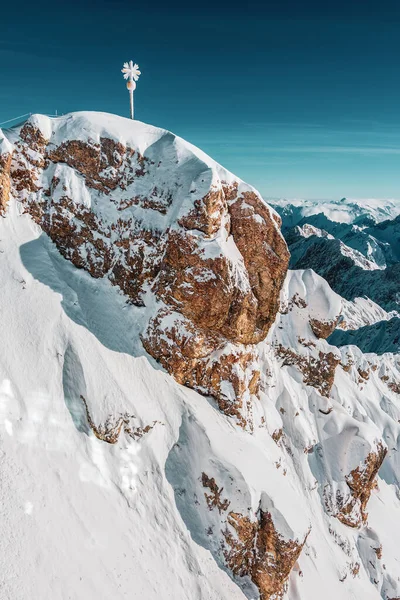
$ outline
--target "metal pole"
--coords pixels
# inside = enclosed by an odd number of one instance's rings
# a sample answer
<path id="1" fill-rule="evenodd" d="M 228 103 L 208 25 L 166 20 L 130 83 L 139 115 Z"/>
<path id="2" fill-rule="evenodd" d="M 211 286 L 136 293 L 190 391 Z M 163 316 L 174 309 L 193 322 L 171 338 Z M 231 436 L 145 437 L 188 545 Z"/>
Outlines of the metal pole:
<path id="1" fill-rule="evenodd" d="M 129 92 L 130 94 L 130 117 L 133 121 L 134 117 L 134 105 L 133 94 L 133 90 Z"/>
<path id="2" fill-rule="evenodd" d="M 130 96 L 130 118 L 134 121 L 134 99 L 133 94 L 136 87 L 136 82 L 141 74 L 139 68 L 137 64 L 133 64 L 133 60 L 128 62 L 125 62 L 122 71 L 124 78 L 127 82 L 126 86 L 129 92 Z"/>

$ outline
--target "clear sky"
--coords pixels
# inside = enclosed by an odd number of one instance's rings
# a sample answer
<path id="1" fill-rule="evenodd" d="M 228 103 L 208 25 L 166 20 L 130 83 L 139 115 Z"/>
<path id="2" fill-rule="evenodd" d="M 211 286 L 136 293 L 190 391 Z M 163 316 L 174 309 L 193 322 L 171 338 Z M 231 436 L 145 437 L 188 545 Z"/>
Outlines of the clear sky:
<path id="1" fill-rule="evenodd" d="M 58 2 L 21 0 L 17 3 L 4 2 L 0 11 L 0 122 L 26 112 L 62 113 L 78 110 L 101 110 L 129 116 L 128 96 L 120 70 L 125 59 L 138 62 L 142 73 L 135 96 L 136 118 L 171 130 L 202 148 L 222 164 L 259 189 L 267 197 L 339 198 L 344 197 L 400 197 L 400 2 L 396 0 L 279 1 L 249 2 L 180 2 L 100 0 Z"/>

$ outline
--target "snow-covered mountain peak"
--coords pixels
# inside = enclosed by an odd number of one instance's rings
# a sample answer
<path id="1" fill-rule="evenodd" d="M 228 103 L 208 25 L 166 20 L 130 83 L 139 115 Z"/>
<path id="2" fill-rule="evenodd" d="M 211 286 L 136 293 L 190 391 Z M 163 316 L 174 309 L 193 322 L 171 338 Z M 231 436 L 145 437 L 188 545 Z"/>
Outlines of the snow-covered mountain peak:
<path id="1" fill-rule="evenodd" d="M 259 376 L 253 350 L 254 344 L 265 338 L 278 310 L 279 294 L 286 272 L 289 255 L 279 228 L 279 217 L 262 199 L 256 190 L 235 177 L 203 153 L 170 132 L 114 116 L 94 113 L 78 113 L 55 119 L 35 115 L 13 133 L 14 153 L 9 171 L 15 199 L 55 243 L 62 255 L 97 278 L 106 278 L 129 298 L 130 302 L 148 309 L 141 338 L 146 350 L 166 367 L 180 382 L 213 395 L 225 412 L 235 416 L 242 425 L 252 427 L 250 396 L 257 390 Z M 241 362 L 241 370 L 233 376 L 237 359 Z"/>
<path id="2" fill-rule="evenodd" d="M 356 339 L 359 327 L 387 318 L 386 331 L 394 331 L 398 287 L 396 253 L 397 222 L 358 221 L 357 207 L 348 208 L 345 222 L 277 206 L 295 265 L 288 272 L 289 252 L 280 230 L 280 218 L 259 193 L 190 144 L 168 131 L 103 113 L 76 113 L 57 118 L 34 115 L 24 124 L 0 135 L 0 271 L 2 295 L 0 322 L 4 351 L 0 356 L 0 448 L 5 514 L 0 539 L 9 560 L 2 583 L 5 599 L 32 600 L 32 590 L 42 600 L 71 596 L 78 600 L 95 597 L 195 600 L 307 600 L 347 598 L 395 599 L 400 595 L 397 511 L 399 507 L 400 365 L 397 353 L 373 352 L 369 331 L 358 334 L 369 353 L 357 346 L 331 343 L 351 329 Z M 374 296 L 360 299 L 354 293 L 360 289 Z"/>

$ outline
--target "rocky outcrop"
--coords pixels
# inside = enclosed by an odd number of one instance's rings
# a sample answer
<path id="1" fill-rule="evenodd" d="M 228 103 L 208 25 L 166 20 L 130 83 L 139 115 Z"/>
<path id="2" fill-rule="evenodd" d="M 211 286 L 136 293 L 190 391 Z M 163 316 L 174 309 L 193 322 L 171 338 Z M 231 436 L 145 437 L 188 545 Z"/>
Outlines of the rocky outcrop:
<path id="1" fill-rule="evenodd" d="M 145 349 L 169 371 L 173 374 L 177 381 L 204 394 L 214 396 L 221 411 L 235 419 L 240 426 L 252 429 L 252 414 L 251 395 L 257 395 L 260 374 L 256 349 L 252 346 L 226 344 L 226 338 L 195 326 L 191 321 L 180 314 L 164 307 L 151 320 L 142 338 Z"/>
<path id="2" fill-rule="evenodd" d="M 274 522 L 274 518 L 270 511 L 264 508 L 261 501 L 255 514 L 249 515 L 232 509 L 231 502 L 223 487 L 219 487 L 216 479 L 202 472 L 201 483 L 205 490 L 203 494 L 209 511 L 215 513 L 209 517 L 219 524 L 220 531 L 213 533 L 220 535 L 223 561 L 235 577 L 239 578 L 248 577 L 258 588 L 261 600 L 280 599 L 284 594 L 288 577 L 301 552 L 308 535 L 309 531 L 304 534 L 302 539 L 292 538 L 282 535 Z"/>
<path id="3" fill-rule="evenodd" d="M 88 424 L 91 430 L 96 438 L 109 444 L 116 444 L 118 441 L 122 432 L 136 441 L 140 439 L 154 428 L 155 425 L 159 423 L 159 421 L 155 421 L 150 425 L 142 426 L 132 424 L 135 416 L 127 413 L 121 414 L 118 416 L 109 415 L 104 423 L 97 425 L 94 422 L 90 413 L 86 399 L 81 394 L 80 398 L 84 406 L 85 411 Z"/>
<path id="4" fill-rule="evenodd" d="M 297 353 L 289 348 L 284 348 L 281 344 L 275 345 L 275 351 L 278 358 L 282 359 L 282 366 L 294 366 L 302 373 L 304 383 L 317 389 L 322 396 L 329 397 L 334 380 L 336 367 L 340 362 L 340 358 L 332 352 L 325 353 L 320 350 L 316 356 L 311 355 L 313 348 L 304 344 L 302 345 L 310 350 L 309 355 L 305 356 Z"/>
<path id="5" fill-rule="evenodd" d="M 0 129 L 0 215 L 5 212 L 9 199 L 11 182 L 10 179 L 10 173 L 12 157 L 12 147 L 3 136 Z"/>
<path id="6" fill-rule="evenodd" d="M 237 513 L 230 512 L 227 517 L 228 528 L 223 532 L 226 544 L 224 552 L 226 563 L 234 574 L 242 577 L 247 575 L 258 588 L 260 593 L 260 600 L 281 599 L 285 591 L 288 577 L 299 557 L 307 536 L 303 541 L 293 540 L 286 540 L 276 529 L 270 512 L 264 512 L 260 507 L 257 518 L 254 522 L 247 517 Z"/>
<path id="7" fill-rule="evenodd" d="M 245 343 L 256 343 L 264 339 L 277 313 L 280 293 L 286 273 L 289 256 L 286 245 L 278 228 L 272 225 L 270 209 L 262 202 L 257 194 L 253 192 L 246 192 L 229 206 L 229 212 L 231 219 L 231 232 L 236 245 L 242 255 L 247 271 L 252 293 L 256 300 L 257 306 L 255 321 L 250 331 L 241 336 L 238 341 Z M 275 216 L 275 221 L 280 225 L 279 217 Z"/>
<path id="8" fill-rule="evenodd" d="M 279 296 L 289 262 L 289 253 L 279 228 L 279 217 L 266 205 L 257 192 L 171 134 L 136 123 L 137 132 L 132 139 L 124 141 L 112 131 L 107 135 L 90 135 L 91 120 L 81 117 L 87 132 L 82 140 L 82 126 L 76 129 L 76 139 L 60 137 L 56 122 L 34 118 L 22 127 L 11 170 L 15 192 L 25 209 L 52 239 L 64 257 L 96 278 L 106 277 L 123 291 L 135 305 L 156 307 L 142 336 L 143 346 L 181 383 L 215 397 L 221 410 L 237 419 L 242 426 L 251 425 L 251 396 L 257 393 L 258 372 L 255 345 L 266 336 L 278 310 Z M 71 126 L 68 133 L 71 138 L 75 129 Z"/>
<path id="9" fill-rule="evenodd" d="M 310 319 L 310 326 L 313 332 L 316 337 L 322 339 L 326 339 L 332 334 L 336 327 L 339 319 L 339 315 L 336 319 L 329 321 L 320 321 L 316 319 Z"/>
<path id="10" fill-rule="evenodd" d="M 219 563 L 228 569 L 240 585 L 248 578 L 258 588 L 260 600 L 276 600 L 282 598 L 287 588 L 287 580 L 300 554 L 310 532 L 310 528 L 305 527 L 305 523 L 297 523 L 298 531 L 295 533 L 283 515 L 277 510 L 263 492 L 256 509 L 246 508 L 246 500 L 247 486 L 243 480 L 234 480 L 232 476 L 225 477 L 225 487 L 220 484 L 219 477 L 210 476 L 204 470 L 194 482 L 190 477 L 186 479 L 178 469 L 173 482 L 175 492 L 184 496 L 187 502 L 194 501 L 199 520 L 198 526 L 205 534 L 203 544 L 208 547 Z M 178 453 L 179 458 L 183 458 L 180 443 L 173 451 Z M 202 454 L 198 460 L 209 460 Z M 196 436 L 197 443 L 201 443 L 200 439 Z M 190 515 L 191 507 L 187 507 Z"/>
<path id="11" fill-rule="evenodd" d="M 204 494 L 209 510 L 211 510 L 215 507 L 217 508 L 220 514 L 228 509 L 230 502 L 227 498 L 223 499 L 221 497 L 223 491 L 223 487 L 219 488 L 216 482 L 214 477 L 209 477 L 206 473 L 202 472 L 202 484 L 204 488 L 209 488 L 210 493 L 205 492 Z"/>
<path id="12" fill-rule="evenodd" d="M 368 454 L 363 464 L 350 472 L 345 479 L 351 493 L 350 498 L 345 500 L 339 495 L 337 495 L 337 501 L 338 511 L 336 515 L 341 522 L 351 527 L 359 527 L 366 523 L 368 515 L 366 511 L 371 492 L 376 485 L 376 479 L 378 472 L 387 453 L 387 449 L 380 443 L 375 451 Z"/>
<path id="13" fill-rule="evenodd" d="M 178 438 L 169 453 L 166 463 L 167 478 L 174 492 L 177 507 L 194 540 L 202 547 L 208 550 L 220 568 L 227 571 L 248 597 L 264 600 L 276 600 L 281 598 L 286 590 L 288 578 L 299 558 L 310 531 L 310 523 L 306 506 L 287 477 L 275 469 L 266 468 L 263 460 L 255 465 L 254 455 L 242 455 L 242 442 L 253 442 L 258 436 L 250 436 L 237 432 L 237 445 L 234 452 L 241 458 L 235 465 L 230 462 L 232 451 L 226 447 L 226 435 L 206 429 L 198 420 L 195 413 L 190 410 L 183 414 Z"/>

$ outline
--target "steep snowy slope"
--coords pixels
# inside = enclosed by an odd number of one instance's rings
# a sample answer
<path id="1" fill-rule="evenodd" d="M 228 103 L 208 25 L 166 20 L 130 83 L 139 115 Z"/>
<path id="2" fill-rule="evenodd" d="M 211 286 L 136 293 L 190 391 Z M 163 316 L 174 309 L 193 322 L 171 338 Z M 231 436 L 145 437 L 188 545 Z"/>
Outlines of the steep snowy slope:
<path id="1" fill-rule="evenodd" d="M 154 368 L 144 356 L 136 332 L 140 324 L 137 312 L 105 282 L 95 281 L 60 258 L 55 248 L 43 237 L 38 237 L 28 216 L 17 216 L 15 205 L 6 219 L 1 219 L 1 325 L 3 345 L 0 362 L 2 517 L 1 552 L 1 597 L 8 600 L 79 598 L 161 598 L 191 598 L 242 597 L 241 592 L 219 568 L 206 552 L 192 541 L 175 506 L 173 494 L 164 474 L 164 463 L 177 437 L 186 402 L 192 413 L 203 412 L 202 420 L 213 422 L 229 436 L 229 430 L 206 400 L 194 393 L 179 387 L 169 376 Z M 130 421 L 134 427 L 154 425 L 153 429 L 136 440 L 128 435 L 122 435 L 118 445 L 110 445 L 91 435 L 80 394 L 91 400 L 92 417 L 97 424 L 126 413 L 137 415 Z"/>
<path id="2" fill-rule="evenodd" d="M 2 522 L 0 596 L 10 600 L 116 598 L 193 600 L 276 599 L 282 597 L 292 600 L 394 599 L 400 596 L 399 507 L 400 466 L 397 449 L 400 432 L 400 364 L 396 354 L 364 354 L 354 346 L 338 348 L 325 341 L 338 324 L 343 305 L 341 297 L 312 269 L 287 271 L 288 254 L 279 230 L 279 219 L 254 190 L 187 143 L 160 129 L 104 114 L 80 113 L 56 119 L 35 116 L 22 128 L 5 132 L 0 169 L 3 216 L 0 221 L 0 329 L 3 343 L 0 358 L 0 429 Z"/>

